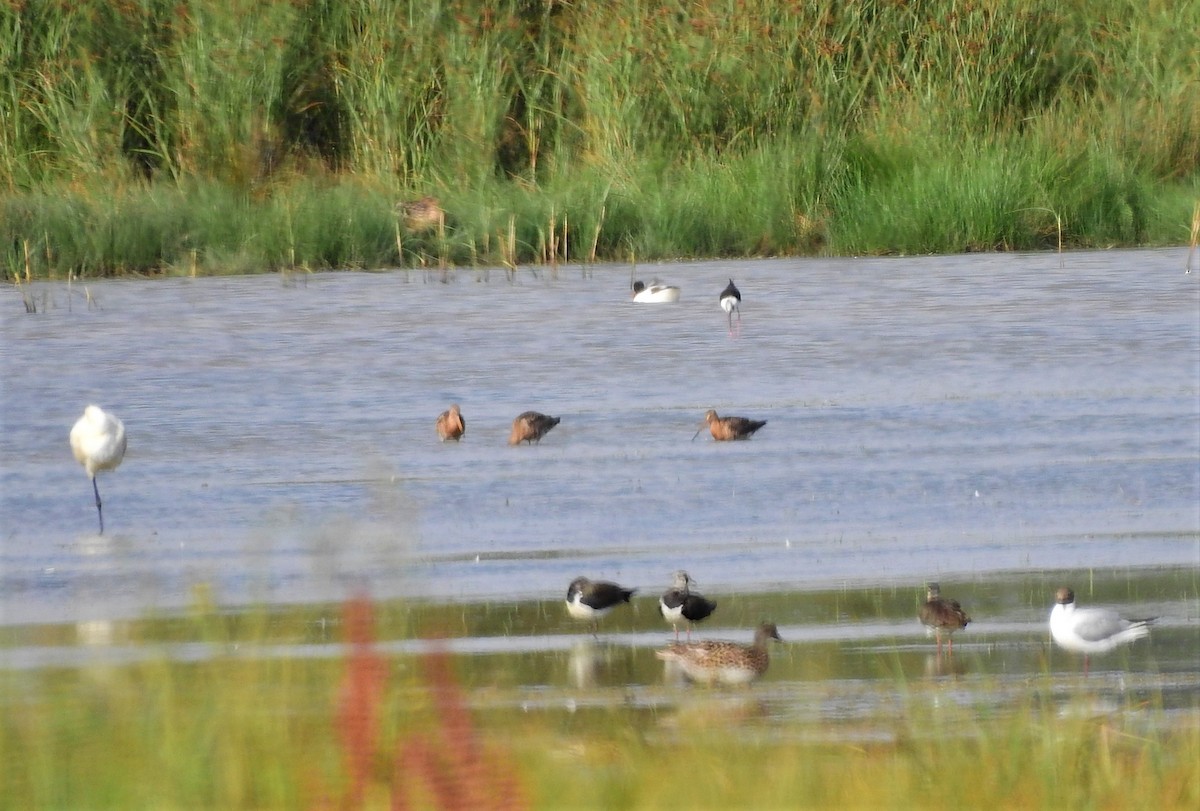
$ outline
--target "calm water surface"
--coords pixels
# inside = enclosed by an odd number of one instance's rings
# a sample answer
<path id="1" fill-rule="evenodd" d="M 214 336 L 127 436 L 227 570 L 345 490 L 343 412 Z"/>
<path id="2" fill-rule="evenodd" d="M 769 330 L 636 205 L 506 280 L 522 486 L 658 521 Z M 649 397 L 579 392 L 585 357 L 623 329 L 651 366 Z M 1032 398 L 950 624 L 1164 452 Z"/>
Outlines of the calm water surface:
<path id="1" fill-rule="evenodd" d="M 32 288 L 39 313 L 25 314 L 19 291 L 4 289 L 0 453 L 0 623 L 109 619 L 184 605 L 201 583 L 223 604 L 304 602 L 342 597 L 353 586 L 381 597 L 416 596 L 455 601 L 538 599 L 558 594 L 578 572 L 660 590 L 676 568 L 686 568 L 709 590 L 750 591 L 987 578 L 997 572 L 1197 565 L 1200 528 L 1200 287 L 1179 250 L 1027 255 L 688 263 L 640 268 L 684 288 L 677 305 L 635 305 L 628 300 L 629 268 L 523 270 L 511 281 L 500 271 L 354 273 L 40 284 Z M 70 426 L 90 401 L 115 411 L 126 421 L 130 449 L 120 470 L 100 477 L 107 532 L 98 537 L 91 488 L 66 443 Z M 693 434 L 706 408 L 769 420 L 748 443 L 717 443 Z M 505 445 L 511 418 L 530 407 L 563 419 L 538 447 Z M 715 298 L 731 275 L 744 292 L 742 334 L 730 338 Z M 469 428 L 462 443 L 438 443 L 432 421 L 451 401 L 461 403 Z"/>
<path id="2" fill-rule="evenodd" d="M 761 617 L 775 618 L 784 636 L 766 680 L 752 695 L 701 700 L 702 717 L 808 722 L 806 733 L 867 740 L 888 730 L 859 720 L 914 697 L 903 685 L 934 677 L 939 686 L 919 701 L 1010 706 L 1033 692 L 1067 690 L 1047 673 L 1079 674 L 1079 661 L 1048 645 L 1045 624 L 1054 585 L 1072 582 L 1084 603 L 1106 602 L 1134 616 L 1160 616 L 1152 639 L 1097 662 L 1088 685 L 1099 711 L 1150 704 L 1192 720 L 1200 701 L 1200 283 L 1184 272 L 1182 250 L 1033 255 L 689 263 L 640 269 L 684 288 L 678 305 L 631 304 L 627 268 L 494 271 L 351 273 L 33 285 L 37 314 L 25 314 L 20 290 L 0 290 L 2 386 L 0 397 L 0 649 L 11 681 L 49 666 L 128 661 L 163 651 L 131 640 L 158 639 L 178 662 L 219 655 L 340 657 L 338 601 L 356 591 L 441 614 L 382 623 L 381 649 L 399 657 L 420 649 L 413 629 L 445 632 L 478 705 L 569 712 L 612 706 L 668 732 L 692 710 L 652 654 L 667 636 L 655 605 L 673 570 L 686 568 L 721 607 L 699 635 L 743 640 Z M 262 602 L 279 612 L 267 641 L 235 652 L 168 631 L 133 630 L 133 617 L 169 615 L 200 596 L 223 609 Z M 100 478 L 108 532 L 99 537 L 90 484 L 68 450 L 68 429 L 90 401 L 124 418 L 130 447 L 122 468 Z M 594 640 L 565 620 L 560 602 L 568 581 L 581 572 L 639 587 L 642 594 Z M 952 660 L 937 658 L 914 620 L 921 583 L 936 578 L 975 615 Z M 751 442 L 719 443 L 693 435 L 705 409 L 769 420 Z M 511 418 L 531 407 L 563 418 L 538 447 L 505 445 Z M 432 421 L 451 402 L 461 403 L 469 428 L 462 443 L 438 443 Z M 744 294 L 741 336 L 730 337 L 716 296 L 732 275 Z"/>

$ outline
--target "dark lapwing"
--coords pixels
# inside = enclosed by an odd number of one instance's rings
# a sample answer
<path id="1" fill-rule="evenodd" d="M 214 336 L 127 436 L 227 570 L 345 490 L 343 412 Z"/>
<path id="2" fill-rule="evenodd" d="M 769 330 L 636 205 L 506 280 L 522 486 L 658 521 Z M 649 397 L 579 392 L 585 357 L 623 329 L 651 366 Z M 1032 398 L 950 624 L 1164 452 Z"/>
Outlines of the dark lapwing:
<path id="1" fill-rule="evenodd" d="M 452 440 L 458 441 L 465 433 L 465 422 L 458 404 L 452 404 L 448 410 L 441 413 L 436 422 L 436 429 L 441 441 Z"/>
<path id="2" fill-rule="evenodd" d="M 672 587 L 661 596 L 659 603 L 660 611 L 664 619 L 674 626 L 676 643 L 678 639 L 678 626 L 680 622 L 687 620 L 687 637 L 689 642 L 693 623 L 700 621 L 711 615 L 717 606 L 716 603 L 690 591 L 690 585 L 693 581 L 685 570 L 675 572 Z"/>
<path id="3" fill-rule="evenodd" d="M 566 595 L 566 607 L 569 615 L 576 619 L 591 622 L 594 634 L 599 620 L 619 604 L 628 603 L 637 589 L 627 589 L 615 583 L 604 581 L 592 581 L 585 577 L 578 577 L 571 582 Z"/>
<path id="4" fill-rule="evenodd" d="M 749 646 L 732 642 L 720 641 L 709 641 L 677 643 L 656 652 L 657 657 L 671 664 L 676 664 L 690 681 L 708 684 L 740 685 L 750 683 L 764 674 L 768 668 L 769 660 L 767 646 L 768 640 L 782 641 L 774 623 L 763 622 L 756 631 L 753 644 Z"/>
<path id="5" fill-rule="evenodd" d="M 96 479 L 97 474 L 103 471 L 115 470 L 121 463 L 127 447 L 125 428 L 120 419 L 96 405 L 88 405 L 83 414 L 74 424 L 70 432 L 70 444 L 74 457 L 85 469 L 92 482 L 99 522 L 99 534 L 103 534 L 102 504 Z"/>
<path id="6" fill-rule="evenodd" d="M 693 441 L 704 427 L 708 427 L 714 440 L 722 441 L 741 440 L 747 439 L 766 424 L 766 420 L 755 420 L 735 416 L 719 417 L 715 410 L 711 409 L 706 412 L 703 421 L 693 437 Z"/>
<path id="7" fill-rule="evenodd" d="M 943 633 L 949 642 L 949 653 L 953 652 L 952 633 L 966 627 L 971 620 L 958 602 L 940 597 L 940 588 L 938 583 L 928 583 L 927 588 L 927 596 L 919 611 L 919 618 L 930 634 L 937 635 L 937 655 L 941 655 Z"/>
<path id="8" fill-rule="evenodd" d="M 721 308 L 727 315 L 730 335 L 734 335 L 733 322 L 733 312 L 736 311 L 738 316 L 738 330 L 740 333 L 740 324 L 741 320 L 740 309 L 741 294 L 731 278 L 729 283 L 719 296 L 719 303 Z"/>
<path id="9" fill-rule="evenodd" d="M 1131 620 L 1123 618 L 1111 609 L 1095 607 L 1087 608 L 1076 608 L 1074 591 L 1067 587 L 1060 587 L 1056 593 L 1056 603 L 1050 615 L 1049 625 L 1052 638 L 1061 647 L 1068 651 L 1084 654 L 1084 673 L 1088 672 L 1088 659 L 1089 655 L 1106 653 L 1120 646 L 1149 635 L 1149 626 L 1153 619 Z"/>
<path id="10" fill-rule="evenodd" d="M 560 422 L 560 418 L 550 416 L 534 411 L 526 411 L 514 419 L 508 445 L 517 445 L 522 442 L 533 443 L 540 443 L 540 439 Z"/>

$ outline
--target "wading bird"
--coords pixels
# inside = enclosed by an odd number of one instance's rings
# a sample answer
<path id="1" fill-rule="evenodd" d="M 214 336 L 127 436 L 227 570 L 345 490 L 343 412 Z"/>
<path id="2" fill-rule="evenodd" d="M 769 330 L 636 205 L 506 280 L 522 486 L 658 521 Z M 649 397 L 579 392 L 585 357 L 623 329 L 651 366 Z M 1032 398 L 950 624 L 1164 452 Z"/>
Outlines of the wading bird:
<path id="1" fill-rule="evenodd" d="M 680 622 L 687 621 L 687 637 L 689 642 L 693 624 L 710 616 L 717 607 L 716 603 L 690 591 L 690 584 L 694 582 L 687 572 L 680 570 L 675 573 L 672 587 L 661 596 L 659 603 L 660 611 L 665 620 L 674 626 L 676 643 L 678 639 L 678 626 Z"/>
<path id="2" fill-rule="evenodd" d="M 406 229 L 413 233 L 420 233 L 434 229 L 443 230 L 445 222 L 445 213 L 436 197 L 426 196 L 416 200 L 399 202 L 396 207 L 397 212 L 403 217 Z"/>
<path id="3" fill-rule="evenodd" d="M 721 308 L 727 315 L 730 335 L 734 335 L 733 322 L 733 312 L 736 311 L 738 318 L 738 331 L 740 334 L 740 325 L 741 321 L 740 308 L 741 294 L 731 278 L 729 283 L 719 296 L 719 303 Z"/>
<path id="4" fill-rule="evenodd" d="M 533 443 L 540 443 L 540 439 L 560 422 L 561 418 L 553 417 L 534 411 L 526 411 L 514 419 L 508 445 L 516 445 L 522 442 Z"/>
<path id="5" fill-rule="evenodd" d="M 947 638 L 950 656 L 953 654 L 953 633 L 967 626 L 971 619 L 961 607 L 958 601 L 946 599 L 940 596 L 940 588 L 938 583 L 928 583 L 927 588 L 927 597 L 919 611 L 919 618 L 930 634 L 935 635 L 937 640 L 937 655 L 941 655 L 943 633 Z"/>
<path id="6" fill-rule="evenodd" d="M 680 290 L 678 286 L 663 284 L 655 282 L 648 287 L 640 280 L 633 283 L 633 301 L 637 303 L 673 303 L 678 301 L 680 296 Z"/>
<path id="7" fill-rule="evenodd" d="M 743 440 L 747 439 L 766 424 L 765 420 L 752 420 L 747 418 L 735 416 L 719 417 L 715 409 L 709 409 L 706 413 L 703 421 L 693 437 L 693 441 L 707 425 L 714 440 L 721 441 Z"/>
<path id="8" fill-rule="evenodd" d="M 592 581 L 585 577 L 576 577 L 569 586 L 566 597 L 566 606 L 568 614 L 575 619 L 591 622 L 594 634 L 599 619 L 608 613 L 619 604 L 628 602 L 637 589 L 627 589 L 615 583 L 604 581 Z"/>
<path id="9" fill-rule="evenodd" d="M 465 422 L 458 404 L 452 404 L 448 410 L 441 413 L 436 422 L 436 429 L 441 441 L 452 440 L 458 441 L 465 433 Z"/>
<path id="10" fill-rule="evenodd" d="M 86 473 L 92 480 L 99 521 L 99 533 L 103 534 L 102 504 L 96 480 L 97 473 L 116 469 L 121 463 L 126 450 L 126 437 L 124 425 L 120 419 L 95 405 L 88 405 L 83 414 L 75 423 L 70 432 L 70 444 L 76 460 L 85 467 Z"/>

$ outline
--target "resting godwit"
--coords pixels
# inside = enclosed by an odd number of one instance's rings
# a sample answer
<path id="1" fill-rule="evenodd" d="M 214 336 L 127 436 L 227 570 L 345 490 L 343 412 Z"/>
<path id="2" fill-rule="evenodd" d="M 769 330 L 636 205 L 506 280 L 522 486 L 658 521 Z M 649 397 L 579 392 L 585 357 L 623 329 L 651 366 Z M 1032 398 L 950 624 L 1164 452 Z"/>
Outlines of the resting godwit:
<path id="1" fill-rule="evenodd" d="M 1076 608 L 1074 591 L 1067 587 L 1060 587 L 1056 593 L 1056 603 L 1051 613 L 1049 623 L 1051 636 L 1058 645 L 1066 650 L 1084 655 L 1084 673 L 1088 672 L 1088 657 L 1093 654 L 1106 653 L 1123 644 L 1148 636 L 1149 625 L 1154 619 L 1126 620 L 1110 609 L 1097 607 L 1085 608 Z"/>
<path id="2" fill-rule="evenodd" d="M 713 438 L 719 441 L 726 441 L 747 439 L 766 424 L 765 420 L 756 420 L 735 416 L 719 417 L 715 410 L 709 409 L 706 413 L 703 421 L 693 437 L 693 441 L 703 428 L 707 425 Z"/>
<path id="3" fill-rule="evenodd" d="M 83 414 L 74 424 L 70 433 L 70 444 L 76 460 L 84 466 L 87 474 L 92 480 L 99 521 L 99 534 L 103 534 L 102 504 L 96 480 L 97 474 L 102 471 L 115 470 L 121 463 L 126 450 L 126 437 L 124 425 L 120 419 L 95 405 L 88 405 Z"/>
<path id="4" fill-rule="evenodd" d="M 436 429 L 441 441 L 452 440 L 458 441 L 465 433 L 465 422 L 458 404 L 452 404 L 448 410 L 441 413 L 436 422 Z"/>
<path id="5" fill-rule="evenodd" d="M 674 644 L 655 653 L 657 657 L 668 662 L 676 662 L 690 681 L 708 684 L 718 683 L 728 685 L 746 684 L 762 676 L 768 668 L 769 660 L 767 646 L 768 640 L 782 641 L 774 623 L 763 622 L 756 631 L 753 644 L 748 646 L 732 642 L 705 641 Z"/>
<path id="6" fill-rule="evenodd" d="M 508 444 L 516 445 L 522 442 L 533 443 L 540 443 L 540 439 L 560 422 L 561 418 L 553 417 L 534 411 L 526 411 L 514 419 Z"/>

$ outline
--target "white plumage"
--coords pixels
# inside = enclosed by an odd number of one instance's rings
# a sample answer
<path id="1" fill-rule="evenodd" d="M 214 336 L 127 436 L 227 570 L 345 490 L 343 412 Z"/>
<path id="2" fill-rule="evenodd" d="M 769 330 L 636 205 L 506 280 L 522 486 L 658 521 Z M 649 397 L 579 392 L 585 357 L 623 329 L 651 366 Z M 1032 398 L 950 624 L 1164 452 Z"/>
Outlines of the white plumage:
<path id="1" fill-rule="evenodd" d="M 637 303 L 674 303 L 678 301 L 680 296 L 680 287 L 656 282 L 648 286 L 640 281 L 634 283 L 633 288 L 634 292 L 633 301 Z"/>
<path id="2" fill-rule="evenodd" d="M 1052 638 L 1063 649 L 1085 655 L 1085 671 L 1087 664 L 1087 656 L 1106 653 L 1120 646 L 1149 635 L 1149 620 L 1127 620 L 1110 609 L 1094 607 L 1080 608 L 1075 605 L 1073 590 L 1063 587 L 1056 592 L 1056 604 L 1052 610 L 1049 623 Z"/>
<path id="3" fill-rule="evenodd" d="M 88 405 L 83 414 L 75 423 L 70 432 L 70 444 L 75 458 L 84 467 L 87 474 L 92 480 L 99 520 L 100 534 L 103 533 L 102 505 L 95 478 L 99 472 L 116 469 L 122 462 L 127 446 L 125 429 L 121 419 L 95 405 Z"/>

